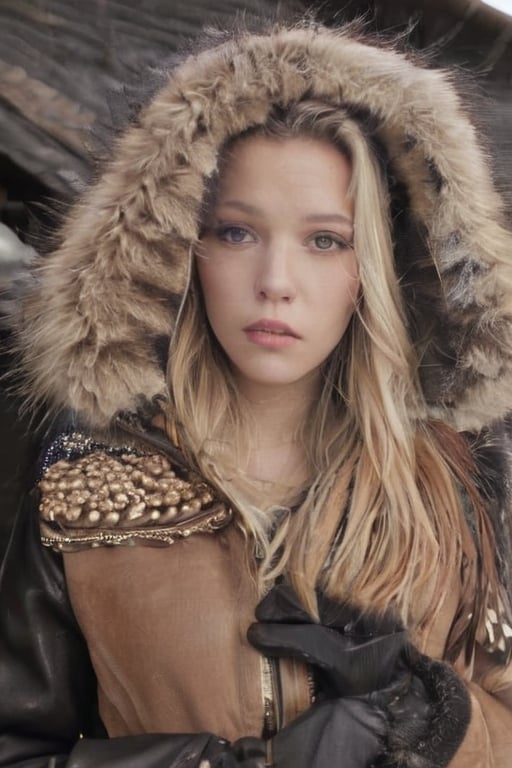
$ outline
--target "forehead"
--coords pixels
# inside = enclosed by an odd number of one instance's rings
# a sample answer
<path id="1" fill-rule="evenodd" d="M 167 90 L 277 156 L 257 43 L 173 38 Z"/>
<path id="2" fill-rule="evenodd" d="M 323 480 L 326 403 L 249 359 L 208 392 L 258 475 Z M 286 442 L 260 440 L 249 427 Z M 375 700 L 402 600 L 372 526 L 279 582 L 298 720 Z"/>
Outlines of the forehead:
<path id="1" fill-rule="evenodd" d="M 304 136 L 288 137 L 284 138 L 260 135 L 254 135 L 234 140 L 225 152 L 220 167 L 220 178 L 224 177 L 232 171 L 233 167 L 242 166 L 249 168 L 253 165 L 272 163 L 273 175 L 278 174 L 281 170 L 293 167 L 311 172 L 322 172 L 331 164 L 344 166 L 350 168 L 351 164 L 347 155 L 342 150 L 326 139 Z"/>
<path id="2" fill-rule="evenodd" d="M 224 156 L 219 171 L 215 203 L 221 205 L 234 196 L 255 199 L 260 203 L 285 199 L 299 206 L 309 207 L 332 200 L 334 204 L 343 205 L 350 196 L 349 191 L 352 174 L 351 164 L 347 156 L 328 141 L 308 137 L 278 138 L 259 136 L 251 136 L 235 141 Z"/>

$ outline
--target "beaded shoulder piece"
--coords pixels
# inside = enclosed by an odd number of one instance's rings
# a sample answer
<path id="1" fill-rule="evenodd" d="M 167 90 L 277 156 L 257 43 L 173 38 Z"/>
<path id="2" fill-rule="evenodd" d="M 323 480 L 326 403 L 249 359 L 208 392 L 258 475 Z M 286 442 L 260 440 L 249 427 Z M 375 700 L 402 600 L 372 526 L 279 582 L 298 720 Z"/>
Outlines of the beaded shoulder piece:
<path id="1" fill-rule="evenodd" d="M 149 545 L 168 545 L 197 533 L 212 533 L 226 526 L 232 520 L 232 511 L 216 492 L 199 477 L 183 471 L 176 472 L 167 457 L 160 453 L 142 453 L 138 450 L 103 445 L 78 432 L 73 432 L 59 437 L 45 453 L 38 484 L 40 494 L 39 515 L 42 544 L 60 551 L 71 551 L 100 546 L 144 544 Z"/>

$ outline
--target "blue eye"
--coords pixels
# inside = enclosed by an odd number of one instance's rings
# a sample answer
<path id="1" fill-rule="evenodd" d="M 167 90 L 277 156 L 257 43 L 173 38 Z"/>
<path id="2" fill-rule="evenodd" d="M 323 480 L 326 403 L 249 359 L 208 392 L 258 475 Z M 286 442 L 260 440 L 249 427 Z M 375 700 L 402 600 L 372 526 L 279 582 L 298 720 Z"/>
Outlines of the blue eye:
<path id="1" fill-rule="evenodd" d="M 317 235 L 314 239 L 315 246 L 321 250 L 327 250 L 331 248 L 335 243 L 334 239 L 330 236 L 326 235 Z"/>
<path id="2" fill-rule="evenodd" d="M 311 240 L 315 248 L 322 251 L 326 251 L 349 248 L 353 246 L 340 236 L 328 233 L 320 233 L 313 236 Z"/>
<path id="3" fill-rule="evenodd" d="M 252 240 L 252 236 L 245 228 L 237 226 L 222 226 L 217 229 L 217 234 L 220 239 L 231 244 L 239 244 Z"/>

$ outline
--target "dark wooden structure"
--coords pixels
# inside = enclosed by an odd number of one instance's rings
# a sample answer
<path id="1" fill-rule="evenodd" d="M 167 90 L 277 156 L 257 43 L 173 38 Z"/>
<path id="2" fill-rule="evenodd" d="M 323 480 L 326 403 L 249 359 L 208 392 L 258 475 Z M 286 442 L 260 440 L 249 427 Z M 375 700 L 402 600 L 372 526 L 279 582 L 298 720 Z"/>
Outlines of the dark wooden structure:
<path id="1" fill-rule="evenodd" d="M 87 134 L 94 124 L 100 129 L 110 122 L 109 105 L 105 93 L 110 90 L 110 104 L 120 85 L 177 49 L 204 24 L 229 25 L 235 14 L 273 14 L 277 3 L 263 0 L 98 0 L 82 3 L 77 0 L 0 0 L 0 189 L 7 187 L 14 198 L 25 188 L 36 198 L 46 189 L 53 195 L 68 199 L 88 171 Z M 499 102 L 497 113 L 506 104 L 511 105 L 510 88 L 512 73 L 512 19 L 475 0 L 329 0 L 319 4 L 321 16 L 330 24 L 337 19 L 365 14 L 372 28 L 398 30 L 416 24 L 410 36 L 412 44 L 421 49 L 430 49 L 440 60 L 454 62 L 478 72 Z M 302 3 L 282 1 L 279 6 L 285 11 Z M 506 140 L 505 132 L 498 130 L 498 139 Z"/>
<path id="2" fill-rule="evenodd" d="M 25 238 L 30 227 L 31 216 L 40 221 L 37 204 L 49 199 L 65 205 L 80 189 L 90 172 L 91 129 L 100 137 L 112 123 L 110 110 L 126 100 L 122 84 L 136 79 L 146 67 L 155 65 L 178 49 L 205 24 L 221 26 L 231 24 L 236 14 L 243 14 L 250 24 L 251 15 L 273 15 L 279 5 L 283 13 L 313 4 L 295 0 L 244 0 L 88 0 L 0 0 L 0 220 Z M 324 0 L 318 3 L 320 17 L 328 24 L 363 15 L 371 29 L 399 31 L 409 30 L 410 45 L 428 51 L 436 60 L 470 69 L 477 75 L 477 86 L 486 96 L 480 117 L 487 126 L 500 156 L 495 175 L 504 188 L 512 177 L 512 19 L 476 0 Z M 0 388 L 0 549 L 19 489 L 28 440 L 14 403 Z M 9 364 L 6 355 L 0 361 L 4 368 Z"/>

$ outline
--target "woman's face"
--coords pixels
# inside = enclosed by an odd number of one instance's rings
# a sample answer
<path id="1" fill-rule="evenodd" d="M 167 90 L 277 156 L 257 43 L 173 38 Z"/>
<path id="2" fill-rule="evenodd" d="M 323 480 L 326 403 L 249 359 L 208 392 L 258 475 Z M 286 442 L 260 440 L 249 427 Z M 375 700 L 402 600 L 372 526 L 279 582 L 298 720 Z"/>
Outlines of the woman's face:
<path id="1" fill-rule="evenodd" d="M 251 136 L 235 144 L 224 165 L 216 198 L 198 251 L 197 266 L 207 314 L 213 332 L 232 364 L 241 388 L 274 387 L 308 381 L 318 382 L 322 364 L 344 334 L 353 312 L 359 288 L 357 257 L 353 249 L 353 201 L 348 192 L 352 169 L 347 158 L 327 142 L 303 138 L 279 140 Z"/>

